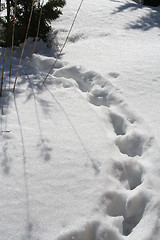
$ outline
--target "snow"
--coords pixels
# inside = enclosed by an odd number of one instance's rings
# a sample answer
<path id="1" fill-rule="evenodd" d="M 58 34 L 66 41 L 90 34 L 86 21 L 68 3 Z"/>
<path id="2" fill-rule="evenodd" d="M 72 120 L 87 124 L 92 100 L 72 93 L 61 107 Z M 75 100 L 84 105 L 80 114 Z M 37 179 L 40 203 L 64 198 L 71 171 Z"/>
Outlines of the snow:
<path id="1" fill-rule="evenodd" d="M 159 113 L 159 54 L 160 50 L 159 35 L 159 8 L 144 7 L 133 2 L 97 0 L 93 1 L 84 1 L 71 35 L 62 55 L 58 60 L 53 71 L 45 84 L 41 83 L 55 60 L 56 52 L 63 42 L 79 5 L 79 1 L 68 0 L 62 17 L 53 23 L 55 45 L 52 49 L 48 48 L 40 40 L 26 76 L 26 71 L 33 44 L 31 39 L 28 39 L 26 49 L 20 70 L 15 93 L 12 90 L 22 46 L 14 50 L 12 77 L 8 77 L 11 50 L 7 50 L 6 57 L 4 78 L 6 87 L 3 110 L 4 115 L 0 115 L 1 126 L 0 139 L 1 137 L 0 152 L 1 169 L 0 176 L 1 185 L 0 192 L 0 235 L 2 240 L 48 240 L 52 239 L 63 240 L 102 240 L 151 240 L 159 240 L 160 230 L 160 177 L 160 159 L 159 146 L 160 142 Z M 0 70 L 2 66 L 4 49 L 0 48 Z M 0 98 L 1 106 L 4 99 Z"/>

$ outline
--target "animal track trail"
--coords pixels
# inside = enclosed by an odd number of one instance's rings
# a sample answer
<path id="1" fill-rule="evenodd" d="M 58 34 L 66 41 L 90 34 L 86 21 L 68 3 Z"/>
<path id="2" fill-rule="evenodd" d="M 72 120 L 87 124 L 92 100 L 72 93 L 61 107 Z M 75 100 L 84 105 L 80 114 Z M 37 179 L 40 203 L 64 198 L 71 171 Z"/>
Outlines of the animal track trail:
<path id="1" fill-rule="evenodd" d="M 124 154 L 128 155 L 129 157 L 142 156 L 143 152 L 143 150 L 145 143 L 145 137 L 142 135 L 136 132 L 133 132 L 133 133 L 125 135 L 126 136 L 119 136 L 116 140 L 116 144 L 118 147 L 121 153 Z"/>
<path id="2" fill-rule="evenodd" d="M 108 75 L 113 78 L 118 78 L 120 74 L 116 72 L 110 72 Z"/>
<path id="3" fill-rule="evenodd" d="M 127 135 L 121 136 L 117 136 L 117 138 L 115 142 L 119 149 L 122 154 L 125 154 L 129 156 L 127 157 L 133 157 L 137 156 L 141 157 L 152 145 L 154 141 L 154 138 L 152 137 L 147 136 L 143 134 L 138 131 L 133 129 L 129 132 L 125 134 Z"/>
<path id="4" fill-rule="evenodd" d="M 110 107 L 110 103 L 108 97 L 108 93 L 105 88 L 102 88 L 98 87 L 92 90 L 90 96 L 89 94 L 89 99 L 88 99 L 90 103 L 96 106 L 103 106 Z"/>
<path id="5" fill-rule="evenodd" d="M 94 219 L 92 220 L 87 222 L 80 228 L 63 234 L 56 239 L 59 240 L 98 240 L 123 240 L 113 223 L 112 225 L 104 220 L 98 220 Z"/>
<path id="6" fill-rule="evenodd" d="M 141 220 L 146 206 L 148 201 L 147 197 L 143 192 L 137 191 L 132 194 L 128 197 L 126 192 L 109 191 L 111 192 L 107 192 L 102 196 L 101 200 L 100 207 L 104 212 L 110 216 L 116 217 L 123 216 L 124 219 L 122 224 L 123 230 L 123 235 L 128 236 Z"/>
<path id="7" fill-rule="evenodd" d="M 132 190 L 139 186 L 142 182 L 142 179 L 144 172 L 142 165 L 140 163 L 133 159 L 130 159 L 124 162 L 116 162 L 113 166 L 113 174 L 115 178 L 119 180 L 122 185 L 123 185 L 128 189 Z"/>
<path id="8" fill-rule="evenodd" d="M 83 92 L 90 92 L 91 88 L 92 88 L 92 84 L 94 80 L 95 76 L 96 78 L 96 73 L 90 71 L 83 73 L 82 69 L 75 66 L 68 68 L 63 68 L 59 70 L 56 71 L 54 75 L 56 77 L 61 77 L 59 78 L 65 77 L 67 79 L 72 79 L 79 85 L 77 85 L 79 89 Z"/>
<path id="9" fill-rule="evenodd" d="M 148 202 L 147 196 L 142 192 L 137 192 L 127 200 L 126 205 L 126 212 L 124 217 L 123 226 L 123 234 L 126 236 L 128 236 L 136 226 L 141 220 L 143 216 L 146 206 Z"/>
<path id="10" fill-rule="evenodd" d="M 92 104 L 96 106 L 104 106 L 109 107 L 112 105 L 116 105 L 122 102 L 122 99 L 117 96 L 116 90 L 112 85 L 112 84 L 95 72 L 93 71 L 84 72 L 82 68 L 79 68 L 75 66 L 71 67 L 66 67 L 59 69 L 55 71 L 54 76 L 59 78 L 72 79 L 76 82 L 78 88 L 83 92 L 88 92 L 88 101 Z"/>
<path id="11" fill-rule="evenodd" d="M 101 196 L 100 207 L 102 209 L 104 213 L 114 217 L 119 216 L 123 216 L 125 213 L 125 207 L 126 195 L 124 193 L 113 191 L 109 191 L 105 193 L 104 193 L 102 197 Z"/>
<path id="12" fill-rule="evenodd" d="M 125 135 L 126 133 L 127 124 L 125 123 L 125 119 L 121 116 L 120 116 L 117 114 L 113 112 L 110 112 L 109 117 L 110 115 L 110 120 L 113 126 L 114 130 L 117 136 L 118 135 Z"/>
<path id="13" fill-rule="evenodd" d="M 102 86 L 98 85 L 95 84 L 92 89 L 91 88 L 90 94 L 88 99 L 90 103 L 96 106 L 105 106 L 109 108 L 112 105 L 117 105 L 121 103 L 123 101 L 117 97 L 113 91 L 112 86 L 106 86 L 107 82 L 106 85 L 104 82 L 104 86 L 102 83 Z"/>
<path id="14" fill-rule="evenodd" d="M 137 119 L 132 112 L 130 112 L 127 106 L 118 94 L 113 86 L 103 78 L 94 72 L 82 72 L 82 69 L 75 67 L 63 68 L 55 72 L 55 76 L 60 78 L 71 79 L 75 82 L 75 86 L 79 88 L 83 92 L 87 92 L 88 102 L 96 106 L 103 106 L 108 108 L 107 112 L 109 116 L 110 123 L 112 124 L 115 138 L 114 144 L 116 144 L 121 160 L 113 163 L 113 170 L 112 168 L 113 177 L 118 180 L 121 190 L 113 189 L 112 191 L 108 191 L 101 197 L 99 207 L 99 212 L 104 213 L 104 216 L 108 216 L 114 217 L 114 220 L 121 218 L 120 226 L 123 230 L 119 232 L 118 238 L 111 235 L 110 239 L 119 239 L 120 235 L 122 237 L 130 235 L 134 228 L 140 223 L 146 208 L 148 201 L 148 197 L 146 191 L 143 190 L 143 176 L 145 171 L 142 165 L 139 161 L 143 155 L 152 144 L 152 139 L 137 130 L 135 123 Z M 74 232 L 66 238 L 64 239 L 71 239 L 72 237 L 75 239 L 101 239 L 96 235 L 99 230 L 99 224 L 95 224 L 87 225 L 84 231 L 78 233 Z M 116 78 L 118 75 L 111 72 L 110 77 Z M 126 160 L 123 160 L 125 156 Z M 90 227 L 91 229 L 91 235 L 90 232 Z"/>

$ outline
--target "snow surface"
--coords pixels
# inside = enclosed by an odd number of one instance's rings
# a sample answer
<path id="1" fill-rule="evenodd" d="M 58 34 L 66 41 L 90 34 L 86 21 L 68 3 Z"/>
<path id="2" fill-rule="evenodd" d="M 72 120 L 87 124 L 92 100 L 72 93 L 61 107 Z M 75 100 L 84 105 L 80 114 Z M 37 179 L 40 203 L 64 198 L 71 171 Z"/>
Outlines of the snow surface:
<path id="1" fill-rule="evenodd" d="M 26 69 L 33 42 L 28 40 L 17 84 L 15 94 L 11 93 L 21 50 L 16 48 L 14 52 L 12 78 L 8 78 L 10 55 L 10 49 L 6 54 L 5 72 L 4 76 L 6 89 L 4 101 L 4 114 L 0 116 L 1 123 L 0 142 L 1 181 L 0 196 L 0 240 L 94 240 L 160 240 L 160 154 L 159 150 L 160 138 L 159 115 L 160 111 L 158 103 L 160 78 L 159 71 L 160 54 L 159 31 L 159 16 L 160 8 L 151 8 L 142 6 L 130 1 L 90 0 L 84 2 L 64 53 L 60 58 L 44 86 L 42 81 L 55 60 L 56 52 L 64 40 L 80 1 L 68 0 L 62 17 L 53 24 L 56 47 L 49 49 L 40 40 L 27 76 Z M 0 70 L 2 66 L 4 49 L 0 48 Z"/>

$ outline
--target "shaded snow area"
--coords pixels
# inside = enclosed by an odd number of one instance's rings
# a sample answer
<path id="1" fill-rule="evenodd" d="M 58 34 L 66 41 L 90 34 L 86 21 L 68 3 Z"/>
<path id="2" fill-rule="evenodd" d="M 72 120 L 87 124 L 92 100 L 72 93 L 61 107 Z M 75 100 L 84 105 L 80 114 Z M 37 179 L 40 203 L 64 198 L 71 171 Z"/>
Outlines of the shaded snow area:
<path id="1" fill-rule="evenodd" d="M 3 115 L 0 115 L 1 128 L 0 137 L 0 240 L 7 240 L 138 240 L 159 240 L 160 232 L 160 129 L 159 125 L 160 73 L 159 8 L 151 8 L 142 6 L 130 1 L 90 0 L 84 2 L 66 48 L 46 82 L 41 83 L 55 60 L 56 53 L 63 43 L 79 3 L 78 1 L 68 0 L 62 17 L 53 24 L 56 47 L 48 48 L 40 41 L 29 68 L 28 77 L 26 73 L 26 64 L 30 56 L 33 43 L 28 40 L 14 95 L 12 91 L 21 48 L 15 48 L 13 61 L 12 78 L 8 77 L 11 50 L 7 50 L 6 57 L 4 78 L 5 96 L 0 98 L 1 106 L 3 101 Z M 2 69 L 4 49 L 0 48 L 0 69 Z"/>

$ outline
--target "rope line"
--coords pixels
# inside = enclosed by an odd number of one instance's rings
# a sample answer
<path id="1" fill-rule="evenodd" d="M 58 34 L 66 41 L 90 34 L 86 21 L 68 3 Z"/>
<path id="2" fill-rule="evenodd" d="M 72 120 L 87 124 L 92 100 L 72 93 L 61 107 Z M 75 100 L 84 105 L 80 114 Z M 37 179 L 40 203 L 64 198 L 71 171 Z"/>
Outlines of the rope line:
<path id="1" fill-rule="evenodd" d="M 81 0 L 80 4 L 77 10 L 74 18 L 70 28 L 68 32 L 67 36 L 64 43 L 63 44 L 60 50 L 59 54 L 60 56 L 62 52 L 65 47 L 69 37 L 74 25 L 79 12 L 81 8 L 82 4 L 84 0 Z M 48 77 L 52 71 L 58 60 L 58 56 L 57 56 L 53 64 L 45 78 L 44 77 L 43 83 L 45 83 Z"/>
<path id="2" fill-rule="evenodd" d="M 26 71 L 27 76 L 29 74 L 27 73 L 30 65 L 31 64 L 33 55 L 35 51 L 38 39 L 39 32 L 40 28 L 41 19 L 42 13 L 43 8 L 44 0 L 43 0 L 41 4 L 41 6 L 39 18 L 37 32 L 34 44 L 32 51 L 31 56 L 28 63 Z"/>
<path id="3" fill-rule="evenodd" d="M 15 20 L 16 12 L 17 4 L 17 0 L 15 0 L 14 13 L 13 24 L 12 39 L 12 46 L 11 55 L 10 64 L 9 77 L 11 76 L 12 63 L 13 59 L 13 53 L 14 41 L 15 27 Z"/>
<path id="4" fill-rule="evenodd" d="M 26 42 L 30 26 L 32 16 L 34 4 L 34 0 L 32 0 L 32 3 L 30 15 L 27 28 L 25 39 L 23 46 L 23 47 L 20 58 L 18 67 L 15 80 L 13 90 L 14 93 L 16 85 L 19 74 L 19 71 L 22 59 L 24 53 L 25 45 L 26 47 Z"/>

